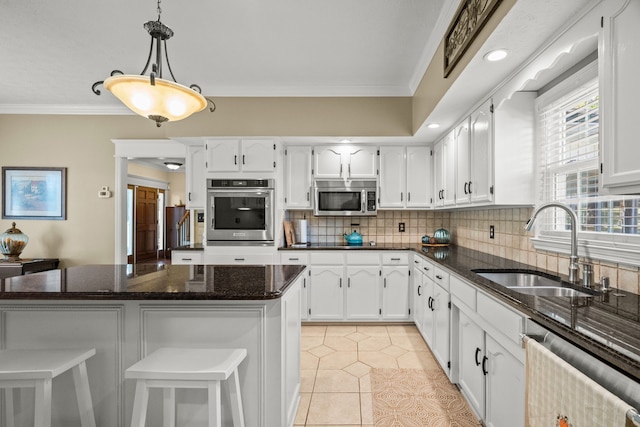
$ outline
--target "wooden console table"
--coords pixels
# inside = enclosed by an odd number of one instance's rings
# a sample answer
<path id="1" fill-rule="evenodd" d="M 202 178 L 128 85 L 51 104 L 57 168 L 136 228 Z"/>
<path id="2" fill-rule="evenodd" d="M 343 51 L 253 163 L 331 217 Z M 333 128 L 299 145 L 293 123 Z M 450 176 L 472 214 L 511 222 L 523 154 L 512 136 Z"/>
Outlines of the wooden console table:
<path id="1" fill-rule="evenodd" d="M 11 262 L 0 260 L 0 279 L 44 271 L 50 270 L 58 268 L 59 263 L 59 259 L 55 258 L 41 258 L 37 259 L 23 259 L 19 261 Z"/>

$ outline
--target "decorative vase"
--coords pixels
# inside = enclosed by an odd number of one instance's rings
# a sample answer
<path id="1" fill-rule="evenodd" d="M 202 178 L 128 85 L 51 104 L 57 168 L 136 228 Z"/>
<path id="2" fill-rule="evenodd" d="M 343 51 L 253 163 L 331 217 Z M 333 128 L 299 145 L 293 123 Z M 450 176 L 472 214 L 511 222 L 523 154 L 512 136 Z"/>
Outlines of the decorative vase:
<path id="1" fill-rule="evenodd" d="M 16 223 L 12 222 L 12 228 L 6 230 L 4 233 L 0 234 L 0 252 L 5 256 L 4 261 L 13 262 L 20 260 L 19 256 L 26 246 L 29 240 L 28 236 L 24 234 L 21 230 L 16 228 Z"/>
<path id="2" fill-rule="evenodd" d="M 437 241 L 437 243 L 442 244 L 446 244 L 450 243 L 450 235 L 449 231 L 441 227 L 434 232 L 434 236 Z"/>

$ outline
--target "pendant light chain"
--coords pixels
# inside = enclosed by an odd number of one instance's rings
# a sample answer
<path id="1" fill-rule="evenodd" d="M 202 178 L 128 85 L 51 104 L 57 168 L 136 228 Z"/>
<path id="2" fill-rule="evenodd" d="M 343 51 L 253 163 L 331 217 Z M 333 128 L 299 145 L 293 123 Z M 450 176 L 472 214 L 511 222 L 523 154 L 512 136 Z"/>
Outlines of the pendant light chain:
<path id="1" fill-rule="evenodd" d="M 158 20 L 160 23 L 162 10 L 160 5 L 161 4 L 161 0 L 158 0 L 157 2 L 157 6 Z"/>

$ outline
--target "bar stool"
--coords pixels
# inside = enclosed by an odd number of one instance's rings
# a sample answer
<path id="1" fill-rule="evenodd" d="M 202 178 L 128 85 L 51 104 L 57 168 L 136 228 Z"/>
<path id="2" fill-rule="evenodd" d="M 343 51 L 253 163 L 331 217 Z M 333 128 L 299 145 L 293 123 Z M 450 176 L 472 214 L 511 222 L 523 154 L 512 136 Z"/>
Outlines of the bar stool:
<path id="1" fill-rule="evenodd" d="M 150 388 L 163 388 L 163 426 L 168 427 L 175 427 L 175 388 L 203 388 L 208 390 L 208 411 L 209 427 L 221 427 L 221 408 L 220 387 L 221 381 L 229 394 L 233 423 L 234 427 L 245 427 L 239 379 L 237 368 L 247 355 L 246 349 L 161 348 L 133 365 L 125 371 L 125 379 L 137 379 L 134 401 L 131 427 L 144 427 L 145 423 Z"/>
<path id="2" fill-rule="evenodd" d="M 82 427 L 96 427 L 85 361 L 96 353 L 95 349 L 91 349 L 53 349 L 31 350 L 0 350 L 0 389 L 5 389 L 6 422 L 8 427 L 14 427 L 13 389 L 35 387 L 35 404 L 34 427 L 51 427 L 51 413 L 52 379 L 71 369 L 73 376 Z"/>

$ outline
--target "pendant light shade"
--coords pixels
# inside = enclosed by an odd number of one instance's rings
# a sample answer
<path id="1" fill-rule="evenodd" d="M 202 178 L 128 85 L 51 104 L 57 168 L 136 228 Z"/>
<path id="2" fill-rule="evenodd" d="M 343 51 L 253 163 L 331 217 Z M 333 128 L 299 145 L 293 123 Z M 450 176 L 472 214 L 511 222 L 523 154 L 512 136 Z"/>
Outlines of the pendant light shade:
<path id="1" fill-rule="evenodd" d="M 157 122 L 174 121 L 181 120 L 196 112 L 202 111 L 207 105 L 207 100 L 199 93 L 185 86 L 167 80 L 156 78 L 155 84 L 151 86 L 149 77 L 137 75 L 117 75 L 107 78 L 104 82 L 104 87 L 111 92 L 130 109 L 141 116 L 149 118 Z"/>
<path id="2" fill-rule="evenodd" d="M 102 92 L 96 88 L 102 85 L 135 113 L 155 121 L 158 127 L 164 122 L 181 120 L 188 117 L 194 113 L 201 111 L 209 104 L 211 113 L 215 110 L 215 105 L 212 100 L 201 95 L 201 91 L 198 85 L 193 84 L 188 87 L 177 83 L 170 66 L 165 41 L 173 36 L 174 32 L 160 21 L 161 10 L 160 5 L 160 0 L 157 4 L 158 20 L 145 22 L 144 27 L 151 37 L 151 45 L 147 61 L 140 75 L 128 75 L 119 70 L 111 71 L 111 77 L 93 84 L 92 89 L 97 96 Z M 162 53 L 163 47 L 167 68 L 173 81 L 163 79 L 163 57 Z M 145 75 L 151 64 L 151 70 L 149 76 Z M 155 62 L 151 63 L 153 57 Z"/>

